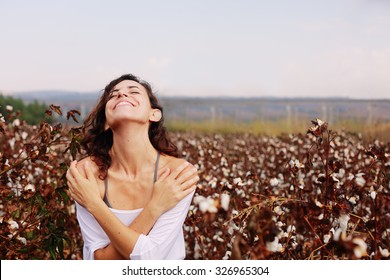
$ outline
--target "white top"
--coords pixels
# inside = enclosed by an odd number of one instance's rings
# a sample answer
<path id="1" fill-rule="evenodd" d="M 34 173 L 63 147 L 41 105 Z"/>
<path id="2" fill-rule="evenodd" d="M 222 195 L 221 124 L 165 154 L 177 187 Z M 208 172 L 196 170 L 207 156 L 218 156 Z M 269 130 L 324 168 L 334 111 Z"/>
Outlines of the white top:
<path id="1" fill-rule="evenodd" d="M 194 192 L 193 192 L 180 201 L 176 206 L 160 216 L 151 230 L 148 235 L 140 235 L 130 256 L 130 260 L 142 260 L 185 259 L 185 246 L 183 230 L 183 225 L 188 213 Z M 83 260 L 93 260 L 95 251 L 108 245 L 110 241 L 107 235 L 90 212 L 76 202 L 77 216 L 84 242 L 83 255 Z M 121 210 L 109 208 L 122 223 L 129 226 L 136 217 L 140 214 L 143 209 L 125 210 Z"/>

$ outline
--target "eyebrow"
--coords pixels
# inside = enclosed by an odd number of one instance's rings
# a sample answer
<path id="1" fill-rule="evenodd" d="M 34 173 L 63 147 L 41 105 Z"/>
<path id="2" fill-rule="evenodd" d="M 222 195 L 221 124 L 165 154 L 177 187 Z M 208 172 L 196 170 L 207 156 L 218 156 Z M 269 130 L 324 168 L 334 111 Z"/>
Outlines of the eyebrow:
<path id="1" fill-rule="evenodd" d="M 136 88 L 140 90 L 141 89 L 137 86 L 128 86 L 127 89 L 129 89 Z M 110 93 L 110 94 L 116 92 L 120 91 L 118 90 L 120 89 L 113 89 L 115 90 L 111 90 Z"/>

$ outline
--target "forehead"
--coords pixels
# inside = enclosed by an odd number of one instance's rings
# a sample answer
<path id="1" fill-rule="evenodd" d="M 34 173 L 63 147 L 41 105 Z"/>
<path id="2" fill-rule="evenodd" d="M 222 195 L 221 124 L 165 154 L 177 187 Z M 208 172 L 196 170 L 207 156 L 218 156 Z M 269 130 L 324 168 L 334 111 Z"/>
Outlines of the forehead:
<path id="1" fill-rule="evenodd" d="M 123 89 L 132 89 L 132 88 L 140 90 L 146 92 L 145 88 L 142 85 L 135 81 L 129 80 L 126 80 L 122 81 L 116 85 L 114 87 L 111 91 L 111 92 L 116 91 Z"/>

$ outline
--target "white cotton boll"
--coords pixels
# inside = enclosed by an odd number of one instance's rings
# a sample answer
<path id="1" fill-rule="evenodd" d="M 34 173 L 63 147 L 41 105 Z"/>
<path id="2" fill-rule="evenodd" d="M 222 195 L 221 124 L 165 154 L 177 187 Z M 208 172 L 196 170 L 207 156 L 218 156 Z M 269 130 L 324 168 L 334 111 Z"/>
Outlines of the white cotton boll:
<path id="1" fill-rule="evenodd" d="M 342 167 L 337 174 L 338 177 L 340 178 L 344 178 L 345 175 L 345 171 Z"/>
<path id="2" fill-rule="evenodd" d="M 24 190 L 26 191 L 30 191 L 35 192 L 35 186 L 31 184 L 29 184 L 25 186 Z"/>
<path id="3" fill-rule="evenodd" d="M 266 249 L 271 252 L 280 252 L 282 250 L 282 246 L 279 242 L 279 238 L 277 237 L 276 236 L 273 242 L 266 242 Z"/>
<path id="4" fill-rule="evenodd" d="M 359 245 L 354 248 L 354 253 L 357 258 L 361 258 L 362 256 L 366 256 L 367 254 L 367 245 L 364 241 L 363 239 L 359 238 L 354 238 L 352 241 L 354 244 Z"/>
<path id="5" fill-rule="evenodd" d="M 279 184 L 279 180 L 276 178 L 272 178 L 270 181 L 270 185 L 273 187 L 275 187 Z"/>
<path id="6" fill-rule="evenodd" d="M 225 193 L 221 194 L 221 207 L 226 211 L 228 210 L 230 201 L 230 195 Z"/>
<path id="7" fill-rule="evenodd" d="M 231 251 L 226 251 L 225 256 L 221 259 L 225 260 L 229 260 L 231 256 Z"/>
<path id="8" fill-rule="evenodd" d="M 289 225 L 287 228 L 287 233 L 294 232 L 296 229 L 297 228 L 293 225 Z"/>
<path id="9" fill-rule="evenodd" d="M 238 178 L 234 178 L 233 181 L 234 184 L 236 184 L 240 185 L 242 182 L 241 178 L 239 176 Z"/>
<path id="10" fill-rule="evenodd" d="M 209 210 L 209 205 L 207 201 L 208 200 L 204 200 L 199 203 L 199 208 L 203 214 L 204 213 L 207 212 L 208 208 Z"/>
<path id="11" fill-rule="evenodd" d="M 320 126 L 321 126 L 325 123 L 323 121 L 317 118 L 316 121 L 319 127 Z"/>
<path id="12" fill-rule="evenodd" d="M 370 197 L 374 200 L 375 200 L 377 193 L 374 191 L 373 191 L 370 193 Z"/>
<path id="13" fill-rule="evenodd" d="M 211 207 L 210 205 L 207 211 L 210 213 L 217 213 L 218 211 L 218 210 L 213 204 Z"/>
<path id="14" fill-rule="evenodd" d="M 363 187 L 365 185 L 366 181 L 363 177 L 359 176 L 358 175 L 362 174 L 360 173 L 356 176 L 355 180 L 356 184 L 361 187 Z"/>
<path id="15" fill-rule="evenodd" d="M 276 215 L 280 215 L 284 214 L 284 211 L 282 211 L 280 206 L 276 206 L 274 209 L 274 213 L 278 214 Z"/>
<path id="16" fill-rule="evenodd" d="M 22 243 L 24 244 L 22 245 L 27 245 L 27 241 L 26 238 L 22 237 L 17 237 L 18 240 Z"/>
<path id="17" fill-rule="evenodd" d="M 356 197 L 350 197 L 348 200 L 350 203 L 355 205 L 356 203 Z"/>
<path id="18" fill-rule="evenodd" d="M 12 150 L 13 149 L 14 149 L 16 139 L 14 138 L 13 138 L 9 140 L 9 144 Z"/>
<path id="19" fill-rule="evenodd" d="M 280 221 L 278 221 L 278 223 L 277 221 L 275 225 L 279 227 L 279 228 L 283 227 L 284 223 Z"/>
<path id="20" fill-rule="evenodd" d="M 14 109 L 13 108 L 11 105 L 6 105 L 6 110 L 10 112 Z"/>
<path id="21" fill-rule="evenodd" d="M 336 175 L 332 174 L 334 175 L 331 176 L 334 181 L 336 182 L 340 182 L 338 178 L 337 179 Z"/>
<path id="22" fill-rule="evenodd" d="M 200 254 L 201 249 L 198 243 L 196 241 L 194 248 L 194 259 L 199 259 L 201 256 L 201 252 Z"/>
<path id="23" fill-rule="evenodd" d="M 215 206 L 215 202 L 213 198 L 207 197 L 206 199 L 201 201 L 199 204 L 199 208 L 203 213 L 207 212 L 211 213 L 215 213 L 219 211 L 218 210 Z"/>
<path id="24" fill-rule="evenodd" d="M 290 191 L 293 191 L 294 190 L 294 186 L 292 184 L 290 187 Z"/>
<path id="25" fill-rule="evenodd" d="M 228 165 L 227 161 L 225 157 L 222 157 L 221 160 L 220 165 L 223 166 L 228 166 Z"/>
<path id="26" fill-rule="evenodd" d="M 201 196 L 202 195 L 198 195 L 194 197 L 193 200 L 194 204 L 196 204 L 196 205 L 200 203 L 200 202 L 205 200 L 205 197 Z"/>
<path id="27" fill-rule="evenodd" d="M 18 223 L 12 220 L 8 221 L 9 226 L 10 224 L 10 229 L 13 230 L 19 229 L 19 227 Z"/>
<path id="28" fill-rule="evenodd" d="M 381 255 L 386 258 L 390 257 L 389 256 L 389 252 L 388 249 L 382 249 L 380 245 L 379 247 L 379 250 Z"/>
<path id="29" fill-rule="evenodd" d="M 349 215 L 343 214 L 341 215 L 340 215 L 339 219 L 340 229 L 343 231 L 341 232 L 346 232 L 348 226 L 348 222 L 350 218 Z"/>
<path id="30" fill-rule="evenodd" d="M 324 234 L 324 242 L 325 244 L 328 243 L 331 237 L 331 235 L 330 234 L 326 234 L 325 236 Z"/>
<path id="31" fill-rule="evenodd" d="M 15 119 L 12 124 L 14 126 L 20 126 L 20 120 L 19 119 Z"/>
<path id="32" fill-rule="evenodd" d="M 301 169 L 302 168 L 304 168 L 304 164 L 299 162 L 299 160 L 295 160 L 295 166 Z"/>
<path id="33" fill-rule="evenodd" d="M 339 241 L 341 233 L 342 233 L 342 231 L 339 227 L 334 233 L 333 238 L 334 241 Z"/>
<path id="34" fill-rule="evenodd" d="M 231 225 L 233 229 L 237 231 L 238 230 L 240 230 L 240 227 L 239 227 L 233 222 L 232 221 Z"/>
<path id="35" fill-rule="evenodd" d="M 318 216 L 318 220 L 322 220 L 324 218 L 324 214 L 322 213 Z"/>
<path id="36" fill-rule="evenodd" d="M 238 195 L 243 198 L 245 198 L 246 194 L 244 193 L 246 192 L 241 189 L 236 189 L 236 191 L 237 195 Z"/>
<path id="37" fill-rule="evenodd" d="M 320 208 L 324 207 L 323 206 L 323 204 L 317 200 L 315 200 L 315 205 Z"/>

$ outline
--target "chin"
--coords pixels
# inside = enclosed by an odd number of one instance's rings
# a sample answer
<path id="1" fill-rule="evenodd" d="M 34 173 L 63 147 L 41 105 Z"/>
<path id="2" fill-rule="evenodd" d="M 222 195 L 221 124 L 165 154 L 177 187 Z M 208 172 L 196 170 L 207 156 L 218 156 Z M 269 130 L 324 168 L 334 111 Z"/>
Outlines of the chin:
<path id="1" fill-rule="evenodd" d="M 119 127 L 125 125 L 130 125 L 136 123 L 138 124 L 143 123 L 148 124 L 148 121 L 144 119 L 137 117 L 139 118 L 132 116 L 134 117 L 128 117 L 128 116 L 126 117 L 116 118 L 115 121 L 110 122 L 109 125 L 112 129 L 113 128 Z"/>

